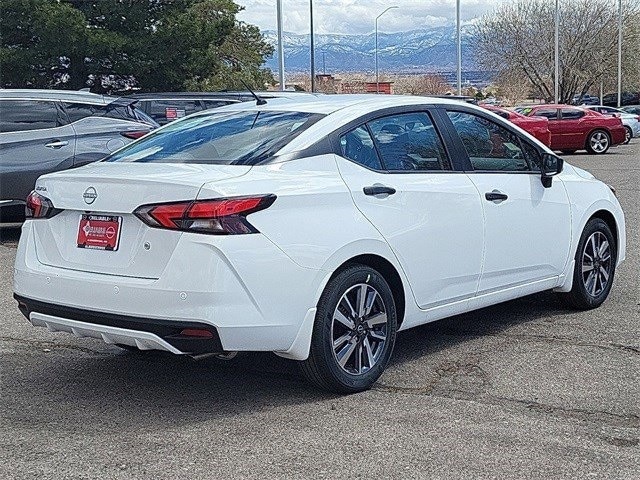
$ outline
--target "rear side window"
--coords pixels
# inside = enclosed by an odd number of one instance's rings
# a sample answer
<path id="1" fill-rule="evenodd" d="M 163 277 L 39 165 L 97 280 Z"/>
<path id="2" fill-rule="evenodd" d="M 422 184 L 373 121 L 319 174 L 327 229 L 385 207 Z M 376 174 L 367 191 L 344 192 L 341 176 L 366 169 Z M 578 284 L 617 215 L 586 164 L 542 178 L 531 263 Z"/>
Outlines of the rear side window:
<path id="1" fill-rule="evenodd" d="M 428 114 L 423 112 L 401 114 L 380 118 L 372 121 L 367 124 L 372 133 L 375 144 L 380 154 L 385 169 L 389 171 L 427 171 L 450 170 L 451 166 L 442 142 Z"/>
<path id="2" fill-rule="evenodd" d="M 250 111 L 203 114 L 176 122 L 133 143 L 109 157 L 104 161 L 119 162 L 177 163 L 237 165 L 254 165 L 269 158 L 299 134 L 323 116 L 318 114 L 295 112 Z"/>
<path id="3" fill-rule="evenodd" d="M 585 112 L 581 110 L 577 109 L 562 108 L 561 111 L 562 119 L 567 120 L 575 120 L 581 118 L 585 115 Z"/>
<path id="4" fill-rule="evenodd" d="M 47 101 L 25 100 L 0 100 L 0 132 L 9 132 L 24 131 L 54 128 L 61 125 L 59 121 L 58 112 L 55 102 Z"/>
<path id="5" fill-rule="evenodd" d="M 70 123 L 75 122 L 84 118 L 94 116 L 104 116 L 107 108 L 103 105 L 99 105 L 78 103 L 67 103 L 63 105 Z"/>
<path id="6" fill-rule="evenodd" d="M 204 107 L 205 109 L 209 109 L 216 108 L 228 105 L 232 103 L 238 103 L 236 102 L 229 101 L 223 100 L 204 100 L 203 103 L 204 103 Z"/>
<path id="7" fill-rule="evenodd" d="M 200 102 L 197 100 L 169 100 L 159 99 L 157 100 L 152 100 L 150 109 L 148 111 L 149 115 L 156 121 L 160 123 L 166 123 L 183 117 L 201 110 Z"/>

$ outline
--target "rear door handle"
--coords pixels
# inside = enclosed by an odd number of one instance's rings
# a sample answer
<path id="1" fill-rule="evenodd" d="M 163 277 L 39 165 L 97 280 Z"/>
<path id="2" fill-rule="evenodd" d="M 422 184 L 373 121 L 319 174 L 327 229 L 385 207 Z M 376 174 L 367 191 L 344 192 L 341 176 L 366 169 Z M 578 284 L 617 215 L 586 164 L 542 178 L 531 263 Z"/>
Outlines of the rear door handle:
<path id="1" fill-rule="evenodd" d="M 486 200 L 494 202 L 500 202 L 504 201 L 508 199 L 508 195 L 501 192 L 497 190 L 492 190 L 494 191 L 485 193 L 485 196 Z"/>
<path id="2" fill-rule="evenodd" d="M 66 141 L 55 140 L 51 142 L 44 145 L 48 148 L 58 149 L 67 145 L 70 142 Z"/>
<path id="3" fill-rule="evenodd" d="M 384 185 L 378 184 L 373 185 L 362 188 L 364 193 L 366 195 L 372 196 L 384 194 L 388 195 L 392 195 L 396 193 L 396 189 Z"/>

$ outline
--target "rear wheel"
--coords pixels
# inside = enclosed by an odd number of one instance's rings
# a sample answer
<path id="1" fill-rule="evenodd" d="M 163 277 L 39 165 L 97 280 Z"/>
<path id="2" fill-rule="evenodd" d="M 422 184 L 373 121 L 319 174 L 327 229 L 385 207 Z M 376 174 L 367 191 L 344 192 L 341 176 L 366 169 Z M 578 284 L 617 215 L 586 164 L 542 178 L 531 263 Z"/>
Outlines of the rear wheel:
<path id="1" fill-rule="evenodd" d="M 397 326 L 397 313 L 391 289 L 380 273 L 369 267 L 362 265 L 354 265 L 338 273 L 328 284 L 319 302 L 314 327 L 309 358 L 301 363 L 301 370 L 309 381 L 322 389 L 340 393 L 352 393 L 369 389 L 381 375 L 389 362 L 395 341 Z"/>
<path id="2" fill-rule="evenodd" d="M 587 223 L 580 239 L 575 257 L 575 263 L 572 290 L 565 296 L 570 305 L 579 309 L 591 309 L 600 306 L 606 299 L 612 286 L 615 270 L 617 255 L 615 239 L 607 223 L 597 217 Z"/>
<path id="3" fill-rule="evenodd" d="M 633 132 L 631 128 L 627 126 L 625 126 L 625 139 L 624 143 L 625 145 L 629 143 L 633 137 Z"/>
<path id="4" fill-rule="evenodd" d="M 606 131 L 602 130 L 595 130 L 589 134 L 586 144 L 586 148 L 589 153 L 596 154 L 603 154 L 607 152 L 610 146 L 611 142 L 610 136 Z"/>

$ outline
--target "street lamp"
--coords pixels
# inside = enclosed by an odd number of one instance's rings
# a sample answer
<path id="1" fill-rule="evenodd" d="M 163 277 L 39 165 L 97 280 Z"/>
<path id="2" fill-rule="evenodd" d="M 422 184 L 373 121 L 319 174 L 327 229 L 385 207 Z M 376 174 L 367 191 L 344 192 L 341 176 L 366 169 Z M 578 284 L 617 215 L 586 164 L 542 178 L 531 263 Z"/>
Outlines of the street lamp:
<path id="1" fill-rule="evenodd" d="M 310 14 L 310 62 L 311 84 L 311 92 L 315 92 L 315 52 L 314 31 L 313 8 L 313 0 L 309 0 Z"/>
<path id="2" fill-rule="evenodd" d="M 380 93 L 379 92 L 379 83 L 378 62 L 378 19 L 388 11 L 392 9 L 400 8 L 397 6 L 390 6 L 381 13 L 375 18 L 375 66 L 376 88 L 376 94 Z"/>
<path id="3" fill-rule="evenodd" d="M 461 34 L 461 25 L 460 4 L 460 0 L 456 0 L 456 37 L 457 59 L 457 95 L 460 96 L 462 95 L 462 76 L 461 69 L 462 71 Z"/>
<path id="4" fill-rule="evenodd" d="M 559 35 L 560 17 L 559 0 L 555 0 L 555 18 L 554 41 L 554 63 L 555 61 L 554 70 L 554 96 L 555 104 L 559 104 L 559 62 L 560 64 L 559 55 Z"/>
<path id="5" fill-rule="evenodd" d="M 618 56 L 617 89 L 617 107 L 620 108 L 621 106 L 622 98 L 622 39 L 623 41 L 622 33 L 623 25 L 622 4 L 622 0 L 619 0 L 618 7 Z"/>
<path id="6" fill-rule="evenodd" d="M 284 68 L 284 56 L 283 37 L 282 10 L 282 0 L 277 0 L 276 8 L 277 20 L 277 34 L 278 54 L 279 76 L 280 90 L 283 91 L 285 90 Z"/>

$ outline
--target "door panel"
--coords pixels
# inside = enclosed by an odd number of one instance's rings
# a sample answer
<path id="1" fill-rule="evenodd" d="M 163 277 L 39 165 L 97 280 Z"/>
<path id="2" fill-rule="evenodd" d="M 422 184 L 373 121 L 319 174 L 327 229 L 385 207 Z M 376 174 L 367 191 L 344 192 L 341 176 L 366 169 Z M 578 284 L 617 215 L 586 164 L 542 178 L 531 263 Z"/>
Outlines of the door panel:
<path id="1" fill-rule="evenodd" d="M 351 193 L 357 207 L 381 233 L 390 245 L 409 280 L 417 304 L 423 309 L 471 297 L 475 294 L 481 269 L 483 241 L 482 209 L 477 191 L 470 179 L 464 174 L 442 172 L 438 173 L 382 173 L 369 170 L 341 157 L 336 156 L 339 170 Z M 397 191 L 393 194 L 365 195 L 363 188 L 377 184 L 392 187 Z"/>
<path id="2" fill-rule="evenodd" d="M 554 179 L 551 188 L 543 188 L 539 174 L 497 173 L 470 173 L 469 177 L 482 195 L 486 234 L 486 244 L 484 264 L 478 295 L 560 275 L 563 271 L 569 257 L 570 235 L 570 208 L 564 187 L 559 179 Z M 503 200 L 489 200 L 484 195 L 496 191 L 508 197 Z"/>

